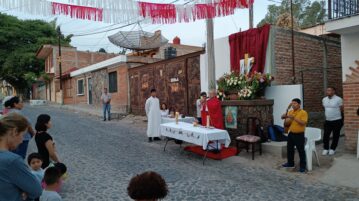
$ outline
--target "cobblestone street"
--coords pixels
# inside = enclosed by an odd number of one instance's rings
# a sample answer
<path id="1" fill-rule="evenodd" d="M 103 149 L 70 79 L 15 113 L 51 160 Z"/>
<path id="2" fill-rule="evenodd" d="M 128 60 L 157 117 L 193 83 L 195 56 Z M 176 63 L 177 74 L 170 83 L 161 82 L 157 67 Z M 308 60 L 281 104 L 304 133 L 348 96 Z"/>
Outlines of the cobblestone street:
<path id="1" fill-rule="evenodd" d="M 242 162 L 234 162 L 230 160 L 219 161 L 207 160 L 204 167 L 200 157 L 180 150 L 178 145 L 170 143 L 166 152 L 163 152 L 164 141 L 152 143 L 148 143 L 145 134 L 145 128 L 119 121 L 103 122 L 99 118 L 72 112 L 49 106 L 43 106 L 35 107 L 27 106 L 24 112 L 34 124 L 37 116 L 42 113 L 48 113 L 52 118 L 53 127 L 49 132 L 55 140 L 61 161 L 67 165 L 69 170 L 69 178 L 65 182 L 61 194 L 65 201 L 86 201 L 129 200 L 126 190 L 128 182 L 133 175 L 149 170 L 153 170 L 163 175 L 169 186 L 169 196 L 164 200 L 193 201 L 215 201 L 246 200 L 250 201 L 267 200 L 280 200 L 347 201 L 359 200 L 358 191 L 341 187 L 328 186 L 314 181 L 308 181 L 305 176 L 296 173 L 288 174 L 272 169 L 257 168 Z M 37 150 L 32 140 L 28 153 L 30 153 Z"/>

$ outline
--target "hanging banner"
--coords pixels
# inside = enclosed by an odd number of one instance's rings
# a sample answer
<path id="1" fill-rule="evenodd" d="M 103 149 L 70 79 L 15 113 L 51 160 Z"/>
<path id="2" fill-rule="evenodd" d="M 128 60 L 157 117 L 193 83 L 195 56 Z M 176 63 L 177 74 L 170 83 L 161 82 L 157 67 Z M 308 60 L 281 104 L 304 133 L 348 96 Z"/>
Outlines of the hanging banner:
<path id="1" fill-rule="evenodd" d="M 52 7 L 51 2 L 50 2 L 46 0 L 0 0 L 0 6 L 3 8 L 10 10 L 15 10 L 24 13 L 35 15 L 48 16 L 52 15 L 51 11 Z"/>
<path id="2" fill-rule="evenodd" d="M 164 24 L 180 22 L 187 22 L 210 18 L 221 17 L 230 15 L 234 14 L 235 9 L 242 8 L 248 8 L 252 3 L 253 5 L 254 0 L 220 0 L 215 3 L 199 4 L 187 5 L 165 4 L 154 3 L 144 2 L 138 2 L 139 6 L 139 13 L 142 17 L 151 19 L 153 24 L 164 23 Z"/>
<path id="3" fill-rule="evenodd" d="M 15 10 L 25 13 L 44 16 L 55 15 L 66 15 L 76 19 L 83 19 L 97 21 L 102 21 L 108 23 L 131 23 L 139 21 L 144 22 L 143 19 L 150 19 L 152 23 L 159 24 L 159 23 L 168 24 L 179 22 L 189 22 L 204 19 L 227 16 L 234 14 L 235 9 L 242 8 L 248 8 L 255 0 L 211 0 L 210 3 L 181 5 L 177 4 L 164 4 L 144 2 L 138 2 L 131 0 L 70 0 L 71 4 L 67 4 L 42 0 L 0 0 L 0 6 L 6 9 Z M 205 1 L 207 0 L 199 0 L 199 2 Z"/>
<path id="4" fill-rule="evenodd" d="M 73 5 L 52 2 L 52 14 L 55 15 L 61 15 L 59 14 L 71 16 L 71 18 L 82 19 L 97 21 L 102 21 L 103 19 L 103 11 L 102 9 L 89 7 Z"/>

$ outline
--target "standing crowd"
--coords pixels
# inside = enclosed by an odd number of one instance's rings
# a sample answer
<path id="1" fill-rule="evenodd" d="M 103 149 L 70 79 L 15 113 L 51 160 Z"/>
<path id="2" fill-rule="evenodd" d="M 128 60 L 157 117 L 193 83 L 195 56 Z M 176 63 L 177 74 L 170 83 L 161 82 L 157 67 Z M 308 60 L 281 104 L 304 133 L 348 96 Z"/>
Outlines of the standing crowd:
<path id="1" fill-rule="evenodd" d="M 46 114 L 38 115 L 34 130 L 27 118 L 21 112 L 24 106 L 22 100 L 18 97 L 7 97 L 2 101 L 4 106 L 0 120 L 0 201 L 62 201 L 60 194 L 62 184 L 67 179 L 67 167 L 60 160 L 56 150 L 55 141 L 48 131 L 52 126 L 51 117 Z M 166 197 L 168 193 L 168 188 L 164 179 L 158 174 L 154 172 L 144 172 L 144 173 L 134 176 L 129 183 L 127 190 L 130 197 L 135 200 L 140 201 L 154 201 Z M 111 96 L 103 95 L 104 103 L 104 114 L 108 113 L 108 120 L 110 120 L 110 102 Z M 27 151 L 29 141 L 34 138 L 38 152 L 28 154 Z"/>
<path id="2" fill-rule="evenodd" d="M 37 121 L 34 130 L 28 119 L 23 115 L 21 111 L 25 105 L 18 96 L 13 97 L 6 97 L 3 102 L 4 109 L 0 122 L 0 200 L 13 201 L 25 200 L 29 201 L 33 200 L 48 201 L 61 201 L 62 199 L 58 193 L 61 189 L 62 182 L 66 177 L 67 168 L 64 164 L 60 162 L 56 149 L 54 140 L 47 130 L 52 127 L 50 115 L 42 114 L 37 117 Z M 38 152 L 29 154 L 27 158 L 27 165 L 25 162 L 29 141 L 34 137 L 37 146 Z"/>

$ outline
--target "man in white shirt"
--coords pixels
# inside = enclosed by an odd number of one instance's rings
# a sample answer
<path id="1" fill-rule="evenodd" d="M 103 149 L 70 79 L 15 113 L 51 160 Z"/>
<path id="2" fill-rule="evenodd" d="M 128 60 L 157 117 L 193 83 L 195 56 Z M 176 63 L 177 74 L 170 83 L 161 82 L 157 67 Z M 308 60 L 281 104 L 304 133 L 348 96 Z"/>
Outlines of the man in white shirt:
<path id="1" fill-rule="evenodd" d="M 106 121 L 106 113 L 108 113 L 108 119 L 110 122 L 111 118 L 111 112 L 110 114 L 111 106 L 111 94 L 110 94 L 107 92 L 107 88 L 104 88 L 104 91 L 102 95 L 101 96 L 101 100 L 103 104 L 103 115 L 104 119 L 102 120 Z"/>
<path id="2" fill-rule="evenodd" d="M 323 98 L 322 103 L 323 106 L 325 110 L 325 116 L 326 120 L 324 126 L 324 138 L 323 136 L 324 149 L 322 153 L 322 155 L 334 155 L 336 147 L 337 147 L 340 135 L 340 131 L 343 125 L 342 115 L 343 107 L 343 101 L 340 97 L 335 95 L 336 91 L 334 87 L 328 87 L 326 93 L 327 93 L 327 97 Z M 333 138 L 331 146 L 329 147 L 330 136 L 333 131 Z"/>
<path id="3" fill-rule="evenodd" d="M 145 109 L 148 121 L 147 131 L 147 135 L 150 143 L 153 140 L 160 140 L 160 133 L 161 115 L 159 99 L 156 96 L 156 90 L 154 89 L 151 90 L 151 95 L 146 101 L 145 105 Z"/>
<path id="4" fill-rule="evenodd" d="M 199 100 L 198 98 L 196 102 L 197 115 L 197 119 L 199 124 L 202 124 L 201 112 L 203 105 L 203 104 L 206 100 L 207 99 L 207 95 L 206 92 L 201 92 Z"/>

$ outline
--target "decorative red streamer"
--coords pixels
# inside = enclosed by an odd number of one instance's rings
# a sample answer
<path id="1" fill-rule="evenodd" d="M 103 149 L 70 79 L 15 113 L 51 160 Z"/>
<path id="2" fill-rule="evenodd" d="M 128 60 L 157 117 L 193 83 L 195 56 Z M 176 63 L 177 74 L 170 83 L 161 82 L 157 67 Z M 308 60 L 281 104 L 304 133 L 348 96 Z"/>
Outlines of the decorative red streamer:
<path id="1" fill-rule="evenodd" d="M 221 0 L 217 3 L 199 4 L 192 5 L 194 6 L 190 8 L 192 16 L 188 16 L 187 12 L 181 9 L 177 8 L 175 4 L 163 4 L 143 2 L 138 2 L 139 5 L 140 15 L 145 18 L 151 18 L 153 23 L 176 23 L 177 21 L 182 22 L 188 22 L 191 20 L 195 21 L 196 20 L 211 18 L 226 16 L 234 14 L 236 8 L 247 8 L 254 3 L 254 0 Z"/>
<path id="2" fill-rule="evenodd" d="M 52 6 L 52 14 L 57 15 L 59 14 L 70 15 L 71 18 L 82 19 L 92 20 L 97 21 L 102 21 L 103 19 L 103 9 L 99 8 L 88 7 L 75 5 L 65 4 L 55 2 L 51 2 Z"/>
<path id="3" fill-rule="evenodd" d="M 174 4 L 162 4 L 154 3 L 142 2 L 138 2 L 140 15 L 144 17 L 149 17 L 151 18 L 153 23 L 175 23 L 177 17 L 176 12 L 176 8 Z"/>

